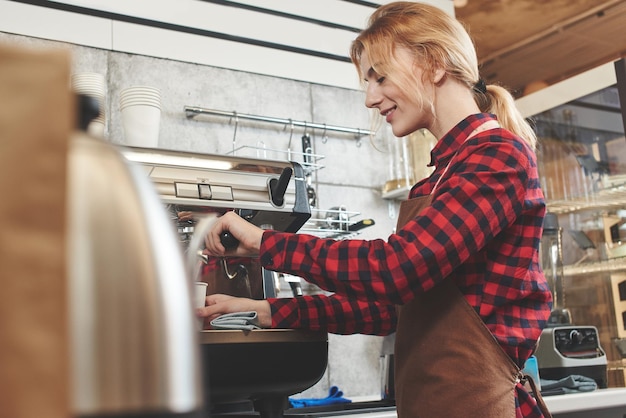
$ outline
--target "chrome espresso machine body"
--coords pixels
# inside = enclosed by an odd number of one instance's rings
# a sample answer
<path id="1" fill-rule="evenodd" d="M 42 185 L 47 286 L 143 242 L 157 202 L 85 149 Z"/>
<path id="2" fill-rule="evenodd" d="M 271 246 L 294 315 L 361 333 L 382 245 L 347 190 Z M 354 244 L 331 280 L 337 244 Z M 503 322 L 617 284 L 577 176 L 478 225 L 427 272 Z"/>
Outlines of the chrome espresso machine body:
<path id="1" fill-rule="evenodd" d="M 189 248 L 190 244 L 200 241 L 191 239 L 198 221 L 207 214 L 220 214 L 232 210 L 250 222 L 262 228 L 296 233 L 311 216 L 304 170 L 300 164 L 291 162 L 129 147 L 123 151 L 126 158 L 142 166 L 154 184 L 177 229 L 188 260 L 193 260 L 192 252 L 197 253 L 201 248 Z M 199 335 L 204 381 L 204 398 L 212 418 L 241 410 L 241 416 L 282 417 L 287 404 L 287 397 L 313 386 L 325 373 L 328 357 L 328 333 L 294 329 L 226 330 L 203 329 Z M 276 296 L 276 274 L 262 268 L 256 258 L 232 257 L 220 258 L 203 256 L 196 259 L 201 264 L 200 277 L 194 278 L 208 283 L 208 294 L 219 293 L 256 299 L 262 299 Z"/>
<path id="2" fill-rule="evenodd" d="M 186 252 L 197 221 L 204 215 L 211 213 L 221 214 L 233 210 L 250 222 L 264 229 L 272 229 L 288 232 L 297 232 L 312 215 L 307 197 L 307 188 L 303 167 L 296 162 L 276 161 L 229 156 L 129 147 L 123 152 L 127 158 L 142 165 L 151 179 L 177 227 L 182 244 Z M 208 293 L 226 293 L 238 296 L 258 299 L 277 296 L 273 285 L 274 275 L 264 271 L 254 259 L 209 260 L 218 265 L 205 267 L 205 277 L 213 266 L 211 274 L 231 279 L 245 268 L 250 276 L 247 280 L 228 280 L 216 282 L 211 276 L 203 278 L 209 283 Z M 263 289 L 255 284 L 263 282 Z M 258 278 L 259 273 L 263 275 L 262 279 Z"/>

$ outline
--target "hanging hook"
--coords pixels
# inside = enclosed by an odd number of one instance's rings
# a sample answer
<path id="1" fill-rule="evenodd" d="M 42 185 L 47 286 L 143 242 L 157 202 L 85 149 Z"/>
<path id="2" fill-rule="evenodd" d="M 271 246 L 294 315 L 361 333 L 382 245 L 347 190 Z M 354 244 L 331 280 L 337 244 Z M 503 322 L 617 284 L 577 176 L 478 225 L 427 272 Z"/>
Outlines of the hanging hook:
<path id="1" fill-rule="evenodd" d="M 293 137 L 294 125 L 292 119 L 289 119 L 290 125 L 290 134 L 288 146 L 288 151 L 292 150 L 291 149 L 292 137 Z"/>
<path id="2" fill-rule="evenodd" d="M 235 120 L 235 125 L 233 137 L 232 141 L 233 153 L 234 154 L 235 153 L 236 143 L 237 130 L 238 128 L 239 118 L 236 111 L 233 111 L 233 115 Z"/>
<path id="3" fill-rule="evenodd" d="M 324 129 L 322 133 L 322 143 L 325 144 L 328 140 L 327 130 L 326 123 L 324 123 Z"/>
<path id="4" fill-rule="evenodd" d="M 357 135 L 356 137 L 357 141 L 356 145 L 357 147 L 361 147 L 362 144 L 361 139 L 362 139 L 361 130 L 360 128 L 357 128 Z"/>

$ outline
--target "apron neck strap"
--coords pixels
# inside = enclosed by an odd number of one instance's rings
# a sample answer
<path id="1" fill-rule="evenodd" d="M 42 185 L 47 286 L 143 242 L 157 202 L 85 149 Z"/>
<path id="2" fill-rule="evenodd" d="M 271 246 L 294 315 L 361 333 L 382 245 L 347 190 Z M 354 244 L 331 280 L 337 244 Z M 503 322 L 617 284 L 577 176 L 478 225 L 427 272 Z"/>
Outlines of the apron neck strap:
<path id="1" fill-rule="evenodd" d="M 478 134 L 485 131 L 500 128 L 501 126 L 498 121 L 494 120 L 489 120 L 484 122 L 472 131 L 469 136 L 465 140 L 463 144 Z M 454 157 L 458 154 L 458 149 L 450 160 L 448 164 L 445 168 L 442 174 L 438 179 L 430 193 L 433 194 L 439 185 L 444 176 L 446 175 Z"/>

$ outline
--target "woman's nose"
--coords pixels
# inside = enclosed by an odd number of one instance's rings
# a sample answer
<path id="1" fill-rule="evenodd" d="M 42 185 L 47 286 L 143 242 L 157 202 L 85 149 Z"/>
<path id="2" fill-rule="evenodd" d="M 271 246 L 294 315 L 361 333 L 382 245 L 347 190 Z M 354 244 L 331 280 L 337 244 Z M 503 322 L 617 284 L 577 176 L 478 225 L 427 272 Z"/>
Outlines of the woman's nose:
<path id="1" fill-rule="evenodd" d="M 371 108 L 375 107 L 381 102 L 382 98 L 382 97 L 377 90 L 375 85 L 370 84 L 366 90 L 365 101 L 365 106 L 369 108 Z"/>

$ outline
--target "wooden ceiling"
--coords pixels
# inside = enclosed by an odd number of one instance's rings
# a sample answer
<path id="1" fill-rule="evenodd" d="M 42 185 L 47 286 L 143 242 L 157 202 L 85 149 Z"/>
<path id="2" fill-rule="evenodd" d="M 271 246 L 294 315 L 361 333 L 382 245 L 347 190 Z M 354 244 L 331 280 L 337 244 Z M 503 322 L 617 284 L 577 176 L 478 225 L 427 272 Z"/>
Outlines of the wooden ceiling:
<path id="1" fill-rule="evenodd" d="M 605 63 L 626 56 L 626 0 L 467 0 L 467 6 L 455 8 L 456 17 L 464 23 L 475 41 L 481 67 L 481 75 L 488 82 L 500 84 L 512 90 L 516 97 L 522 96 L 526 86 L 535 82 L 544 82 L 549 85 Z"/>

